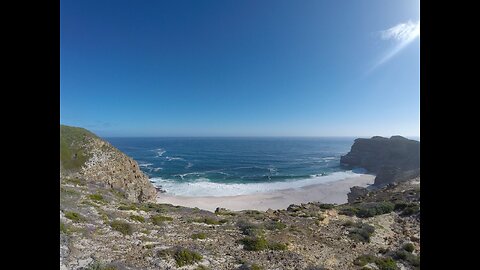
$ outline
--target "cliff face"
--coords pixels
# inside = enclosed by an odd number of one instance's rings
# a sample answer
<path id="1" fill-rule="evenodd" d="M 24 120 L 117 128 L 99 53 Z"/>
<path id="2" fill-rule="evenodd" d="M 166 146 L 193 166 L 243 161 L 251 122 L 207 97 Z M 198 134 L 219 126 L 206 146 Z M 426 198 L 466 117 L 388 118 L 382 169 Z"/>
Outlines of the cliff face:
<path id="1" fill-rule="evenodd" d="M 60 137 L 60 161 L 61 175 L 66 175 L 81 178 L 88 182 L 94 182 L 108 188 L 120 191 L 124 194 L 127 199 L 134 202 L 153 201 L 156 196 L 156 189 L 152 186 L 147 177 L 139 168 L 137 162 L 127 156 L 107 142 L 101 139 L 92 133 L 84 129 L 66 126 L 62 125 Z"/>
<path id="2" fill-rule="evenodd" d="M 390 138 L 376 136 L 369 139 L 356 139 L 350 151 L 347 155 L 341 157 L 341 165 L 347 167 L 362 167 L 373 173 L 377 174 L 375 181 L 375 185 L 382 185 L 418 176 L 420 173 L 420 142 L 412 140 L 399 136 L 393 136 Z"/>

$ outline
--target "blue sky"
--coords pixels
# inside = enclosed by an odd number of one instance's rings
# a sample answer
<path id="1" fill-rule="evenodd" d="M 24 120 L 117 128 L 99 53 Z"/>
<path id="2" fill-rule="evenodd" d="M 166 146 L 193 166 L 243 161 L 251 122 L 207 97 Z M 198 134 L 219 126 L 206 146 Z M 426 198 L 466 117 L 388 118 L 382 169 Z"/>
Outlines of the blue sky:
<path id="1" fill-rule="evenodd" d="M 288 1 L 277 0 L 165 1 L 124 1 L 61 0 L 60 59 L 60 122 L 64 124 L 84 127 L 102 136 L 357 136 L 390 135 L 419 136 L 420 115 L 419 1 L 402 0 Z"/>

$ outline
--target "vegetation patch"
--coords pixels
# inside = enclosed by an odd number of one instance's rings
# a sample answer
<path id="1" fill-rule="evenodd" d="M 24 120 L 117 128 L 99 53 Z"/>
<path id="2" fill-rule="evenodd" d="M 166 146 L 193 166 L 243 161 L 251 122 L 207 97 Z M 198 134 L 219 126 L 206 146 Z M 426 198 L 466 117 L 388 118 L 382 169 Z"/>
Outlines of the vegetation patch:
<path id="1" fill-rule="evenodd" d="M 151 220 L 154 225 L 160 225 L 164 223 L 162 222 L 169 221 L 173 221 L 173 218 L 171 217 L 159 215 L 155 215 L 150 217 Z"/>
<path id="2" fill-rule="evenodd" d="M 403 244 L 403 249 L 408 252 L 412 253 L 415 249 L 414 245 L 412 243 L 408 243 L 404 245 Z"/>
<path id="3" fill-rule="evenodd" d="M 104 202 L 104 198 L 103 195 L 99 194 L 90 194 L 92 195 L 88 195 L 88 198 L 94 201 L 99 202 Z"/>
<path id="4" fill-rule="evenodd" d="M 79 186 L 85 186 L 86 184 L 87 183 L 83 180 L 79 178 L 66 178 L 68 179 L 63 180 L 67 183 Z"/>
<path id="5" fill-rule="evenodd" d="M 339 209 L 339 214 L 343 215 L 352 216 L 356 216 L 362 218 L 372 217 L 375 216 L 392 212 L 396 205 L 390 202 L 385 201 L 383 202 L 374 202 L 364 203 L 346 206 Z"/>
<path id="6" fill-rule="evenodd" d="M 135 215 L 130 215 L 129 219 L 130 218 L 132 220 L 137 221 L 143 223 L 145 222 L 145 218 L 141 216 Z"/>
<path id="7" fill-rule="evenodd" d="M 395 252 L 394 251 L 393 258 L 394 258 L 398 260 L 402 260 L 411 265 L 415 267 L 419 267 L 420 265 L 420 256 L 416 255 L 413 254 L 403 249 Z"/>
<path id="8" fill-rule="evenodd" d="M 137 207 L 136 206 L 132 204 L 133 205 L 122 205 L 117 208 L 120 210 L 137 210 Z"/>
<path id="9" fill-rule="evenodd" d="M 60 222 L 60 233 L 62 233 L 67 234 L 68 232 L 67 226 L 62 222 Z"/>
<path id="10" fill-rule="evenodd" d="M 199 217 L 201 218 L 197 218 L 192 221 L 199 223 L 204 223 L 210 225 L 218 225 L 221 223 L 217 220 L 209 217 Z"/>
<path id="11" fill-rule="evenodd" d="M 264 224 L 265 229 L 270 230 L 282 230 L 286 228 L 287 226 L 287 225 L 279 221 L 269 221 Z"/>
<path id="12" fill-rule="evenodd" d="M 402 211 L 400 215 L 403 216 L 410 216 L 416 214 L 420 212 L 420 207 L 419 205 L 413 204 L 408 206 Z"/>
<path id="13" fill-rule="evenodd" d="M 175 250 L 173 256 L 175 260 L 178 267 L 181 267 L 186 265 L 190 265 L 201 261 L 204 258 L 198 253 L 184 248 L 180 248 Z"/>
<path id="14" fill-rule="evenodd" d="M 358 222 L 349 227 L 348 228 L 349 234 L 348 236 L 352 239 L 359 242 L 370 242 L 370 238 L 374 231 L 375 230 L 373 226 L 364 223 Z"/>
<path id="15" fill-rule="evenodd" d="M 131 225 L 129 223 L 117 220 L 114 221 L 110 223 L 110 225 L 112 228 L 113 229 L 120 232 L 124 235 L 129 235 L 133 233 L 133 229 Z"/>
<path id="16" fill-rule="evenodd" d="M 250 251 L 259 251 L 268 249 L 271 250 L 286 250 L 288 246 L 282 243 L 268 241 L 263 237 L 245 237 L 239 241 L 243 246 L 244 249 Z"/>
<path id="17" fill-rule="evenodd" d="M 65 212 L 65 217 L 75 222 L 81 222 L 85 220 L 85 218 L 81 215 L 78 213 L 71 211 L 67 211 L 69 212 Z"/>
<path id="18" fill-rule="evenodd" d="M 117 270 L 117 267 L 110 265 L 106 265 L 102 264 L 99 262 L 96 261 L 92 263 L 85 269 L 90 270 Z"/>
<path id="19" fill-rule="evenodd" d="M 353 264 L 359 266 L 364 266 L 370 263 L 374 263 L 380 270 L 397 270 L 398 268 L 395 261 L 392 258 L 388 257 L 383 258 L 374 256 L 369 254 L 365 254 L 367 255 L 362 255 L 358 257 L 354 260 Z"/>
<path id="20" fill-rule="evenodd" d="M 268 249 L 268 243 L 265 238 L 261 237 L 246 237 L 240 240 L 240 241 L 244 246 L 242 247 L 246 250 L 251 251 L 259 251 Z"/>
<path id="21" fill-rule="evenodd" d="M 60 128 L 60 156 L 61 168 L 63 169 L 75 171 L 80 169 L 85 163 L 90 157 L 84 152 L 83 147 L 88 137 L 96 137 L 94 134 L 86 130 L 86 129 L 61 125 Z"/>
<path id="22" fill-rule="evenodd" d="M 237 222 L 237 225 L 242 233 L 243 234 L 247 236 L 255 236 L 262 235 L 263 233 L 263 229 L 261 225 L 254 224 L 245 220 L 241 220 Z"/>
<path id="23" fill-rule="evenodd" d="M 205 233 L 194 233 L 196 234 L 192 234 L 191 237 L 193 239 L 206 239 L 207 237 Z"/>

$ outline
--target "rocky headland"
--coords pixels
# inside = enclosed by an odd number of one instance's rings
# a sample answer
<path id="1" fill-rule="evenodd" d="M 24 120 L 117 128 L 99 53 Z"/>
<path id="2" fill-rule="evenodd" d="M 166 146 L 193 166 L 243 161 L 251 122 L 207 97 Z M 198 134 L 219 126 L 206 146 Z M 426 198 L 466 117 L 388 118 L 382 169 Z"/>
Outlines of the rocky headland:
<path id="1" fill-rule="evenodd" d="M 287 209 L 260 211 L 251 210 L 235 211 L 219 208 L 214 212 L 168 204 L 158 204 L 152 200 L 156 195 L 155 189 L 138 168 L 138 164 L 106 142 L 86 130 L 61 126 L 60 179 L 60 269 L 218 269 L 382 269 L 420 269 L 420 177 L 386 185 L 375 190 L 366 190 L 349 203 L 338 205 L 319 202 L 291 205 Z"/>
<path id="2" fill-rule="evenodd" d="M 383 186 L 393 182 L 403 181 L 420 176 L 420 142 L 399 136 L 394 136 L 387 138 L 376 136 L 369 139 L 360 138 L 355 140 L 349 153 L 341 157 L 341 165 L 347 168 L 361 167 L 376 175 L 374 186 Z"/>

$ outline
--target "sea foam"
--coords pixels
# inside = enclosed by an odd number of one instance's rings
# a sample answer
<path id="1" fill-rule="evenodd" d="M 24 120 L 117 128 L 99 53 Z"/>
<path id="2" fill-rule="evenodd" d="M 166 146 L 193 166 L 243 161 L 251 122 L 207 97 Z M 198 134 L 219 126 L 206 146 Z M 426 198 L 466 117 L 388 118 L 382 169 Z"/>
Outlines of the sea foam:
<path id="1" fill-rule="evenodd" d="M 159 177 L 150 179 L 154 185 L 160 186 L 168 193 L 181 196 L 230 196 L 250 194 L 294 188 L 299 188 L 311 185 L 331 182 L 354 177 L 358 177 L 364 175 L 364 171 L 344 171 L 340 172 L 335 172 L 328 175 L 320 176 L 313 176 L 309 178 L 292 181 L 271 182 L 251 183 L 244 183 L 240 184 L 236 183 L 219 183 L 211 182 L 209 179 L 201 177 L 192 182 L 180 182 L 173 180 L 159 178 Z"/>

